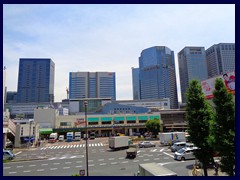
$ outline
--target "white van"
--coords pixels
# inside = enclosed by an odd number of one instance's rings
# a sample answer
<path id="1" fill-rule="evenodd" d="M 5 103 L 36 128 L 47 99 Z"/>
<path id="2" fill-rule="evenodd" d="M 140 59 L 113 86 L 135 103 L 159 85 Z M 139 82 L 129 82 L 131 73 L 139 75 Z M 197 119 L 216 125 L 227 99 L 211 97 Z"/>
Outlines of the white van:
<path id="1" fill-rule="evenodd" d="M 176 152 L 175 151 L 174 159 L 177 160 L 182 160 L 182 161 L 190 159 L 195 159 L 194 151 L 195 151 L 199 148 L 195 147 L 193 148 L 183 148 L 179 150 Z"/>
<path id="2" fill-rule="evenodd" d="M 14 154 L 9 150 L 4 150 L 3 148 L 3 160 L 10 160 L 15 158 L 15 154 Z"/>
<path id="3" fill-rule="evenodd" d="M 179 150 L 180 149 L 184 148 L 186 146 L 186 142 L 178 142 L 174 143 L 171 147 L 171 151 L 174 152 Z"/>
<path id="4" fill-rule="evenodd" d="M 59 141 L 64 141 L 64 135 L 60 135 L 59 137 Z"/>

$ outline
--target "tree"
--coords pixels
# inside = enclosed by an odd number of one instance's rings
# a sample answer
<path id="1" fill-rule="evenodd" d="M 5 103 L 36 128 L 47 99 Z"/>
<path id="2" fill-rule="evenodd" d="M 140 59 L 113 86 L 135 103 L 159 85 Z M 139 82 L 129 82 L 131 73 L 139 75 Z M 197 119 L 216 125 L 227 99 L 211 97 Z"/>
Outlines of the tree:
<path id="1" fill-rule="evenodd" d="M 160 120 L 156 118 L 153 119 L 155 120 L 149 120 L 146 122 L 146 126 L 149 131 L 152 132 L 155 137 L 156 137 L 156 136 L 160 131 Z"/>
<path id="2" fill-rule="evenodd" d="M 212 136 L 213 146 L 216 151 L 219 152 L 219 156 L 222 157 L 220 167 L 222 171 L 227 173 L 227 174 L 232 176 L 235 175 L 235 120 L 235 108 L 233 98 L 233 94 L 227 90 L 227 89 L 222 80 L 222 79 L 217 78 L 215 84 L 215 89 L 213 93 L 214 97 L 213 100 L 215 107 L 215 116 L 213 121 L 211 125 L 212 133 L 211 131 Z"/>
<path id="3" fill-rule="evenodd" d="M 207 176 L 207 167 L 212 160 L 213 154 L 213 150 L 211 146 L 210 146 L 208 142 L 209 134 L 209 126 L 210 122 L 213 118 L 213 114 L 212 110 L 210 106 L 206 100 L 201 87 L 200 83 L 196 80 L 192 80 L 190 83 L 190 86 L 186 94 L 187 99 L 186 114 L 188 126 L 189 140 L 196 145 L 199 149 L 195 154 L 196 158 L 202 163 L 204 171 L 205 176 Z"/>

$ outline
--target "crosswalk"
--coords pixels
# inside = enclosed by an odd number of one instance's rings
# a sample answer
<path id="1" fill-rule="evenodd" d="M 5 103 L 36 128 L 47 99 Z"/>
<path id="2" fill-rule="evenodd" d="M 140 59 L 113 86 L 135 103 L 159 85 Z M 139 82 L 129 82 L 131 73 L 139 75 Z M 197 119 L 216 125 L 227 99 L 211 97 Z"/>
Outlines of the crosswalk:
<path id="1" fill-rule="evenodd" d="M 78 144 L 74 145 L 63 145 L 51 146 L 47 146 L 40 148 L 40 150 L 53 149 L 62 149 L 77 148 L 83 148 L 87 145 L 84 144 Z M 89 145 L 88 143 L 88 147 L 99 147 L 104 145 L 101 143 L 90 143 Z"/>

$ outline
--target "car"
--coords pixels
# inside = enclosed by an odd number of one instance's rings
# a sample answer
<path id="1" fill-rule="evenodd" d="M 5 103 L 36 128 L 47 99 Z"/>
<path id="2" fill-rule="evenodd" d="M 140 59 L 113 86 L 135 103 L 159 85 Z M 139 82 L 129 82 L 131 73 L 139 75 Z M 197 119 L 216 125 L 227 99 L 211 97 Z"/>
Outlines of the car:
<path id="1" fill-rule="evenodd" d="M 171 149 L 172 152 L 175 152 L 179 150 L 180 149 L 184 148 L 186 146 L 186 142 L 177 142 L 173 144 L 170 149 Z"/>
<path id="2" fill-rule="evenodd" d="M 193 148 L 185 147 L 187 148 L 182 148 L 176 152 L 175 151 L 174 158 L 176 160 L 180 160 L 182 161 L 190 159 L 195 159 L 194 151 L 195 151 L 199 148 Z"/>
<path id="3" fill-rule="evenodd" d="M 15 154 L 11 153 L 13 152 L 9 150 L 4 150 L 3 148 L 3 160 L 11 160 L 15 158 Z"/>
<path id="4" fill-rule="evenodd" d="M 141 141 L 141 143 L 140 141 L 138 145 L 140 149 L 141 148 L 145 148 L 149 147 L 153 147 L 157 146 L 153 143 L 149 141 Z"/>

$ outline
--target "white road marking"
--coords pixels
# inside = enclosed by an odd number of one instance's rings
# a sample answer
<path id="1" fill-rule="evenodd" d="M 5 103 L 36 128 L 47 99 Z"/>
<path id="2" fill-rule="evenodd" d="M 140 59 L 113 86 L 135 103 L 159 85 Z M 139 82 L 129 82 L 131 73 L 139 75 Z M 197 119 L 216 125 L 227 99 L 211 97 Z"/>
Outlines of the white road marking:
<path id="1" fill-rule="evenodd" d="M 71 146 L 69 145 L 66 147 L 69 148 Z"/>
<path id="2" fill-rule="evenodd" d="M 100 146 L 100 143 L 98 143 L 97 146 Z"/>
<path id="3" fill-rule="evenodd" d="M 51 158 L 47 159 L 49 160 L 53 160 L 57 158 L 55 157 Z"/>
<path id="4" fill-rule="evenodd" d="M 109 158 L 109 160 L 114 160 L 116 158 Z"/>
<path id="5" fill-rule="evenodd" d="M 98 159 L 98 161 L 104 161 L 104 159 Z"/>
<path id="6" fill-rule="evenodd" d="M 117 164 L 117 162 L 113 162 L 110 164 Z"/>
<path id="7" fill-rule="evenodd" d="M 77 146 L 75 145 L 72 147 L 75 148 Z"/>
<path id="8" fill-rule="evenodd" d="M 82 163 L 82 161 L 76 161 L 76 163 Z"/>
<path id="9" fill-rule="evenodd" d="M 165 149 L 161 149 L 160 152 L 161 152 Z"/>
<path id="10" fill-rule="evenodd" d="M 39 169 L 36 171 L 44 171 L 44 169 Z"/>
<path id="11" fill-rule="evenodd" d="M 137 151 L 137 153 L 138 153 L 142 151 Z"/>
<path id="12" fill-rule="evenodd" d="M 79 146 L 80 145 L 76 145 L 77 149 Z"/>
<path id="13" fill-rule="evenodd" d="M 21 151 L 14 154 L 17 155 L 23 152 Z"/>
<path id="14" fill-rule="evenodd" d="M 128 163 L 128 161 L 124 161 L 121 163 Z"/>
<path id="15" fill-rule="evenodd" d="M 63 167 L 63 169 L 69 169 L 71 167 Z"/>
<path id="16" fill-rule="evenodd" d="M 32 172 L 29 170 L 27 170 L 22 172 L 27 173 Z"/>
<path id="17" fill-rule="evenodd" d="M 151 152 L 153 152 L 157 151 L 157 149 L 152 149 Z"/>
<path id="18" fill-rule="evenodd" d="M 85 144 L 83 144 L 83 147 L 85 147 Z"/>
<path id="19" fill-rule="evenodd" d="M 75 158 L 77 157 L 75 156 L 71 156 L 70 159 Z"/>
<path id="20" fill-rule="evenodd" d="M 29 167 L 33 167 L 37 165 L 29 165 Z"/>
<path id="21" fill-rule="evenodd" d="M 74 145 L 70 145 L 70 148 L 74 147 L 72 146 Z"/>
<path id="22" fill-rule="evenodd" d="M 55 165 L 61 164 L 59 163 L 52 163 Z"/>
<path id="23" fill-rule="evenodd" d="M 73 162 L 65 162 L 65 164 L 71 164 Z"/>
<path id="24" fill-rule="evenodd" d="M 91 144 L 89 144 L 89 147 L 91 147 Z"/>
<path id="25" fill-rule="evenodd" d="M 59 168 L 50 168 L 50 170 L 57 170 Z"/>
<path id="26" fill-rule="evenodd" d="M 101 165 L 106 165 L 106 163 L 101 163 L 103 164 L 98 164 Z"/>
<path id="27" fill-rule="evenodd" d="M 133 160 L 133 162 L 139 162 L 139 160 Z"/>
<path id="28" fill-rule="evenodd" d="M 104 144 L 100 143 L 101 146 L 104 146 L 102 145 Z"/>
<path id="29" fill-rule="evenodd" d="M 159 158 L 154 158 L 154 160 L 159 160 Z"/>
<path id="30" fill-rule="evenodd" d="M 165 152 L 162 152 L 165 154 L 173 158 L 174 158 L 174 156 Z"/>
<path id="31" fill-rule="evenodd" d="M 66 148 L 67 146 L 66 145 L 62 148 Z"/>
<path id="32" fill-rule="evenodd" d="M 5 167 L 2 169 L 10 169 L 12 167 Z"/>
<path id="33" fill-rule="evenodd" d="M 149 159 L 145 159 L 142 161 L 149 161 Z"/>
<path id="34" fill-rule="evenodd" d="M 17 166 L 17 168 L 22 168 L 24 166 Z"/>
<path id="35" fill-rule="evenodd" d="M 15 174 L 17 172 L 9 172 L 9 174 Z"/>
<path id="36" fill-rule="evenodd" d="M 82 144 L 80 144 L 80 147 L 82 147 Z"/>
<path id="37" fill-rule="evenodd" d="M 40 164 L 43 166 L 49 165 L 47 164 Z"/>
<path id="38" fill-rule="evenodd" d="M 61 159 L 65 159 L 67 157 L 60 157 L 62 158 L 58 158 Z"/>
<path id="39" fill-rule="evenodd" d="M 87 165 L 90 166 L 95 166 L 95 164 L 89 164 L 91 165 Z"/>
<path id="40" fill-rule="evenodd" d="M 82 166 L 74 166 L 78 168 L 84 167 Z"/>

